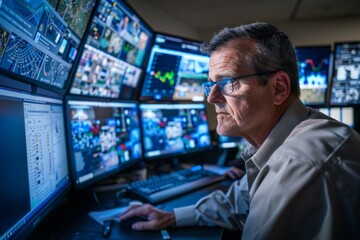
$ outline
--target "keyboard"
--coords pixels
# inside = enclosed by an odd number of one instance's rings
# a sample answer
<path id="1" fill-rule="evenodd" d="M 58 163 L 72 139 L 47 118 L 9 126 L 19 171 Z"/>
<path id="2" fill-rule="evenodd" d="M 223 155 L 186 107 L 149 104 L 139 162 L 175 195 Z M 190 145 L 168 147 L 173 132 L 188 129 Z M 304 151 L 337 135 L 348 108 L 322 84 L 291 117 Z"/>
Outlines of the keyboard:
<path id="1" fill-rule="evenodd" d="M 184 194 L 203 187 L 219 182 L 225 179 L 225 177 L 203 169 L 199 166 L 196 166 L 189 169 L 183 169 L 173 172 L 160 175 L 151 176 L 151 177 L 145 180 L 141 180 L 134 182 L 130 183 L 128 190 L 130 196 L 141 201 L 153 204 L 156 204 Z"/>

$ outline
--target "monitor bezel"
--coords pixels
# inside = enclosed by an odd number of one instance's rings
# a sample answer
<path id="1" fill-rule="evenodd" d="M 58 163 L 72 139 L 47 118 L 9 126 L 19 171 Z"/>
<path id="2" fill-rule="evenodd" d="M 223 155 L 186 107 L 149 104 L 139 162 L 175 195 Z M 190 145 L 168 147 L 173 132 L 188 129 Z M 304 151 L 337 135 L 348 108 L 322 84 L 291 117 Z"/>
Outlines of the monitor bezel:
<path id="1" fill-rule="evenodd" d="M 138 101 L 129 100 L 107 99 L 99 98 L 101 99 L 95 99 L 91 97 L 78 95 L 69 95 L 65 97 L 65 113 L 67 140 L 68 158 L 70 171 L 69 175 L 71 179 L 75 190 L 81 190 L 101 183 L 105 179 L 115 175 L 120 172 L 125 171 L 135 165 L 143 161 L 144 159 L 143 144 L 141 140 L 142 157 L 136 158 L 124 163 L 119 162 L 116 168 L 97 175 L 90 179 L 80 183 L 76 183 L 77 178 L 76 174 L 75 157 L 74 155 L 72 138 L 71 123 L 70 108 L 69 101 L 93 102 L 116 103 L 125 103 L 136 104 L 136 111 L 138 115 L 139 121 L 139 129 L 141 135 L 141 125 L 138 105 Z"/>
<path id="2" fill-rule="evenodd" d="M 160 99 L 157 99 L 154 97 L 143 96 L 142 93 L 145 81 L 147 68 L 150 63 L 149 61 L 152 50 L 155 44 L 156 37 L 159 35 L 172 38 L 171 37 L 180 39 L 184 41 L 192 42 L 197 43 L 199 44 L 199 48 L 203 41 L 194 39 L 187 37 L 173 34 L 160 31 L 155 31 L 153 35 L 153 36 L 150 48 L 143 70 L 142 78 L 141 79 L 141 83 L 138 88 L 137 96 L 137 100 L 147 102 L 151 101 L 160 102 L 164 102 L 164 103 L 172 101 L 178 103 L 184 102 L 191 103 L 202 103 L 206 101 L 206 97 L 204 92 L 204 99 L 201 101 L 195 101 L 188 99 L 173 99 L 173 96 L 169 97 L 164 97 Z M 199 56 L 201 55 L 207 57 L 210 55 L 203 53 L 200 52 Z"/>
<path id="3" fill-rule="evenodd" d="M 151 156 L 146 156 L 145 143 L 144 145 L 144 141 L 142 145 L 143 147 L 144 160 L 149 163 L 157 162 L 166 160 L 165 161 L 169 160 L 169 163 L 173 161 L 177 162 L 179 158 L 190 157 L 191 155 L 199 153 L 204 152 L 213 148 L 212 140 L 211 131 L 209 123 L 209 118 L 206 104 L 201 102 L 168 102 L 170 101 L 164 102 L 144 101 L 140 101 L 138 109 L 139 109 L 140 123 L 142 136 L 142 140 L 144 140 L 143 121 L 141 106 L 144 105 L 199 105 L 204 106 L 204 110 L 207 118 L 207 123 L 209 131 L 208 134 L 210 141 L 210 142 L 209 146 L 193 149 L 195 150 L 189 150 L 178 152 L 162 154 L 164 153 L 159 154 L 161 155 Z"/>
<path id="4" fill-rule="evenodd" d="M 63 201 L 67 198 L 67 194 L 71 191 L 72 185 L 69 168 L 69 158 L 66 153 L 67 159 L 66 158 L 67 164 L 68 180 L 61 188 L 57 190 L 51 198 L 46 200 L 43 206 L 29 218 L 27 222 L 20 227 L 16 232 L 12 233 L 11 239 L 23 239 L 30 236 L 41 222 L 56 208 L 63 203 Z M 0 74 L 0 88 L 9 91 L 17 92 L 23 94 L 34 96 L 57 99 L 61 101 L 63 112 L 65 103 L 62 95 L 58 93 L 49 91 L 40 87 L 36 87 L 30 84 L 22 82 L 17 79 L 11 79 L 6 75 Z M 66 134 L 65 115 L 64 113 L 65 140 L 66 142 Z M 66 149 L 68 144 L 65 144 Z"/>
<path id="5" fill-rule="evenodd" d="M 67 96 L 77 96 L 90 97 L 99 101 L 115 100 L 128 101 L 138 101 L 137 95 L 143 78 L 144 72 L 144 68 L 146 65 L 151 49 L 153 39 L 155 35 L 154 29 L 149 25 L 147 21 L 143 19 L 141 15 L 135 10 L 127 0 L 115 0 L 122 3 L 123 3 L 127 9 L 129 9 L 140 21 L 152 35 L 149 39 L 149 44 L 147 52 L 146 51 L 142 65 L 138 67 L 141 71 L 138 81 L 137 85 L 134 89 L 131 99 L 125 98 L 121 98 L 121 91 L 119 91 L 119 95 L 117 98 L 113 98 L 97 96 L 77 94 L 71 93 L 71 89 L 73 84 L 75 80 L 75 76 L 84 52 L 85 48 L 87 44 L 89 33 L 96 14 L 101 0 L 96 2 L 98 3 L 94 7 L 91 17 L 89 20 L 88 25 L 81 42 L 82 43 L 77 57 L 70 72 L 68 84 L 65 92 Z M 98 49 L 96 50 L 103 51 Z"/>
<path id="6" fill-rule="evenodd" d="M 321 103 L 304 103 L 304 105 L 312 107 L 324 107 L 328 105 L 329 99 L 329 93 L 330 89 L 331 79 L 333 64 L 333 53 L 331 44 L 322 44 L 318 45 L 303 45 L 295 46 L 294 49 L 296 54 L 296 49 L 322 49 L 320 48 L 329 50 L 329 57 L 328 55 L 329 64 L 327 73 L 327 77 L 326 82 L 327 80 L 327 86 L 324 95 L 324 101 Z M 298 62 L 298 58 L 296 55 L 297 60 Z M 299 88 L 300 86 L 300 81 L 299 83 Z M 300 90 L 301 92 L 301 87 Z"/>

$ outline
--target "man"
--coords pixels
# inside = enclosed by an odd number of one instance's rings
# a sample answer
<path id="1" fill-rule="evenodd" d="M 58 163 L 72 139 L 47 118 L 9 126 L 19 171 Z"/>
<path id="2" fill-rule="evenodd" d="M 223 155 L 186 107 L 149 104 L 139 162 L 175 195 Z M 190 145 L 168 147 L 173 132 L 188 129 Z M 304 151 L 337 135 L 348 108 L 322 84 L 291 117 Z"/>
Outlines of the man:
<path id="1" fill-rule="evenodd" d="M 288 37 L 274 26 L 264 23 L 255 23 L 234 28 L 226 28 L 213 37 L 209 43 L 203 45 L 203 51 L 210 54 L 209 81 L 203 84 L 209 102 L 214 104 L 218 123 L 217 132 L 222 135 L 243 136 L 250 144 L 244 151 L 243 156 L 246 168 L 246 175 L 239 181 L 234 182 L 226 194 L 216 191 L 200 200 L 194 205 L 175 209 L 171 212 L 160 210 L 150 205 L 137 206 L 130 209 L 119 218 L 123 220 L 131 216 L 140 215 L 146 216 L 149 221 L 135 223 L 132 227 L 137 230 L 150 230 L 160 229 L 173 225 L 179 226 L 200 225 L 217 225 L 233 230 L 240 230 L 244 239 L 360 239 L 360 136 L 352 129 L 312 109 L 305 107 L 299 99 L 300 92 L 299 88 L 297 62 L 293 47 Z"/>

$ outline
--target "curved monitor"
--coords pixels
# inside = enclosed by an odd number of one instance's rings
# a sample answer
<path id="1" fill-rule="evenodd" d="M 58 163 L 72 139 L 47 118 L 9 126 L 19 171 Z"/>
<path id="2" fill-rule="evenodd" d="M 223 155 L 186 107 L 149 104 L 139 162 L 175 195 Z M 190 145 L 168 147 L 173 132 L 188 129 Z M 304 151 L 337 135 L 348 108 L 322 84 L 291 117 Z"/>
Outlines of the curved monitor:
<path id="1" fill-rule="evenodd" d="M 148 104 L 144 103 L 139 105 L 141 116 L 141 121 L 143 136 L 144 154 L 147 159 L 154 159 L 174 156 L 186 154 L 194 152 L 203 151 L 211 146 L 211 140 L 205 105 L 200 103 L 194 104 Z"/>
<path id="2" fill-rule="evenodd" d="M 188 101 L 205 101 L 205 95 L 201 85 L 202 82 L 207 80 L 209 64 L 209 56 L 205 55 L 200 52 L 200 42 L 179 37 L 158 33 L 155 37 L 147 65 L 140 96 L 140 100 L 172 100 L 179 101 L 183 100 Z"/>
<path id="3" fill-rule="evenodd" d="M 105 102 L 86 100 L 77 100 L 72 98 L 67 100 L 67 119 L 69 131 L 70 156 L 73 180 L 74 178 L 77 189 L 82 188 L 92 183 L 94 183 L 119 171 L 129 167 L 143 158 L 140 130 L 140 125 L 138 113 L 137 103 L 133 102 Z"/>
<path id="4" fill-rule="evenodd" d="M 76 57 L 79 50 L 81 40 L 85 31 L 89 19 L 96 1 L 94 0 L 68 1 L 70 0 L 59 1 L 33 0 L 35 1 L 12 0 L 10 1 L 0 1 L 0 70 L 12 77 L 23 80 L 42 87 L 49 87 L 56 91 L 62 91 L 66 89 L 69 74 Z"/>
<path id="5" fill-rule="evenodd" d="M 331 45 L 327 46 L 322 46 L 300 47 L 296 47 L 295 50 L 298 62 L 299 74 L 299 80 L 301 93 L 300 98 L 305 105 L 325 105 L 327 101 L 327 94 L 330 64 L 331 50 Z"/>
<path id="6" fill-rule="evenodd" d="M 142 73 L 142 68 L 149 49 L 153 33 L 150 27 L 122 0 L 101 0 L 96 10 L 95 15 L 92 21 L 80 61 L 78 64 L 72 85 L 70 90 L 70 94 L 91 96 L 107 98 L 133 99 Z"/>
<path id="7" fill-rule="evenodd" d="M 63 199 L 64 195 L 71 186 L 68 173 L 63 102 L 60 96 L 53 94 L 49 96 L 42 96 L 0 87 L 0 150 L 1 154 L 0 169 L 0 239 L 25 239 L 33 230 L 38 223 Z"/>
<path id="8" fill-rule="evenodd" d="M 330 105 L 337 105 L 342 106 L 349 105 L 360 104 L 360 42 L 339 42 L 335 43 L 334 54 L 334 61 L 332 83 L 330 94 Z"/>

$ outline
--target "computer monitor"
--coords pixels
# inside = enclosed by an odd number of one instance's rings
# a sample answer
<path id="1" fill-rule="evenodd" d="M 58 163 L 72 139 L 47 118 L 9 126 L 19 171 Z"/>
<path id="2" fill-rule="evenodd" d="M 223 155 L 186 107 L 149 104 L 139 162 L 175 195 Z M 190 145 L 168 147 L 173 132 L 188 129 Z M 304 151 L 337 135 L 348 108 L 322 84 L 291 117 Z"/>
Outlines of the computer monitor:
<path id="1" fill-rule="evenodd" d="M 42 96 L 16 90 L 6 87 L 0 87 L 0 151 L 1 155 L 0 168 L 0 239 L 25 239 L 33 230 L 38 223 L 56 206 L 62 201 L 71 186 L 68 174 L 64 115 L 62 98 L 53 93 L 48 96 Z"/>
<path id="2" fill-rule="evenodd" d="M 327 94 L 330 64 L 331 62 L 331 46 L 330 45 L 326 46 L 319 46 L 297 47 L 295 49 L 296 54 L 298 62 L 299 74 L 299 81 L 301 93 L 300 98 L 305 105 L 320 105 L 325 106 L 327 99 Z"/>
<path id="3" fill-rule="evenodd" d="M 83 95 L 107 98 L 134 99 L 135 94 L 150 45 L 153 33 L 151 29 L 130 6 L 122 0 L 101 0 L 97 8 L 88 33 L 85 46 L 76 70 L 70 93 L 77 95 Z"/>
<path id="4" fill-rule="evenodd" d="M 154 160 L 160 158 L 171 157 L 205 150 L 211 148 L 211 140 L 205 105 L 202 103 L 186 104 L 184 103 L 158 104 L 143 103 L 139 105 L 141 116 L 141 120 L 144 150 L 145 157 L 149 160 Z"/>
<path id="5" fill-rule="evenodd" d="M 336 42 L 334 49 L 334 67 L 332 79 L 332 84 L 330 94 L 330 105 L 336 105 L 340 106 L 349 105 L 360 104 L 360 42 Z"/>
<path id="6" fill-rule="evenodd" d="M 140 96 L 140 100 L 173 100 L 177 101 L 181 100 L 194 101 L 204 101 L 205 97 L 201 84 L 202 82 L 207 80 L 209 65 L 209 56 L 205 55 L 200 52 L 200 42 L 170 35 L 157 33 L 155 37 L 147 64 Z"/>
<path id="7" fill-rule="evenodd" d="M 238 136 L 228 136 L 218 135 L 218 147 L 221 148 L 225 149 L 230 148 L 240 148 L 242 149 L 247 145 L 247 141 L 242 137 Z"/>
<path id="8" fill-rule="evenodd" d="M 137 104 L 136 102 L 127 102 L 111 101 L 105 102 L 90 100 L 80 100 L 72 98 L 67 99 L 67 118 L 69 134 L 71 169 L 76 188 L 80 189 L 90 184 L 95 183 L 121 170 L 125 170 L 143 158 L 140 126 Z"/>
<path id="9" fill-rule="evenodd" d="M 76 57 L 79 50 L 80 44 L 96 0 L 66 1 L 52 1 L 38 0 L 34 1 L 14 0 L 9 1 L 0 1 L 0 72 L 5 73 L 15 79 L 19 79 L 45 88 L 49 88 L 55 91 L 64 92 L 67 85 L 68 77 Z"/>
<path id="10" fill-rule="evenodd" d="M 320 108 L 319 111 L 343 123 L 348 125 L 353 128 L 355 127 L 354 110 L 354 108 L 352 107 L 329 107 L 325 108 Z"/>
<path id="11" fill-rule="evenodd" d="M 238 136 L 228 136 L 218 135 L 218 156 L 217 163 L 219 166 L 223 166 L 228 164 L 232 164 L 235 160 L 241 159 L 240 154 L 248 144 L 248 143 L 245 138 Z M 238 162 L 236 165 L 240 165 Z"/>

